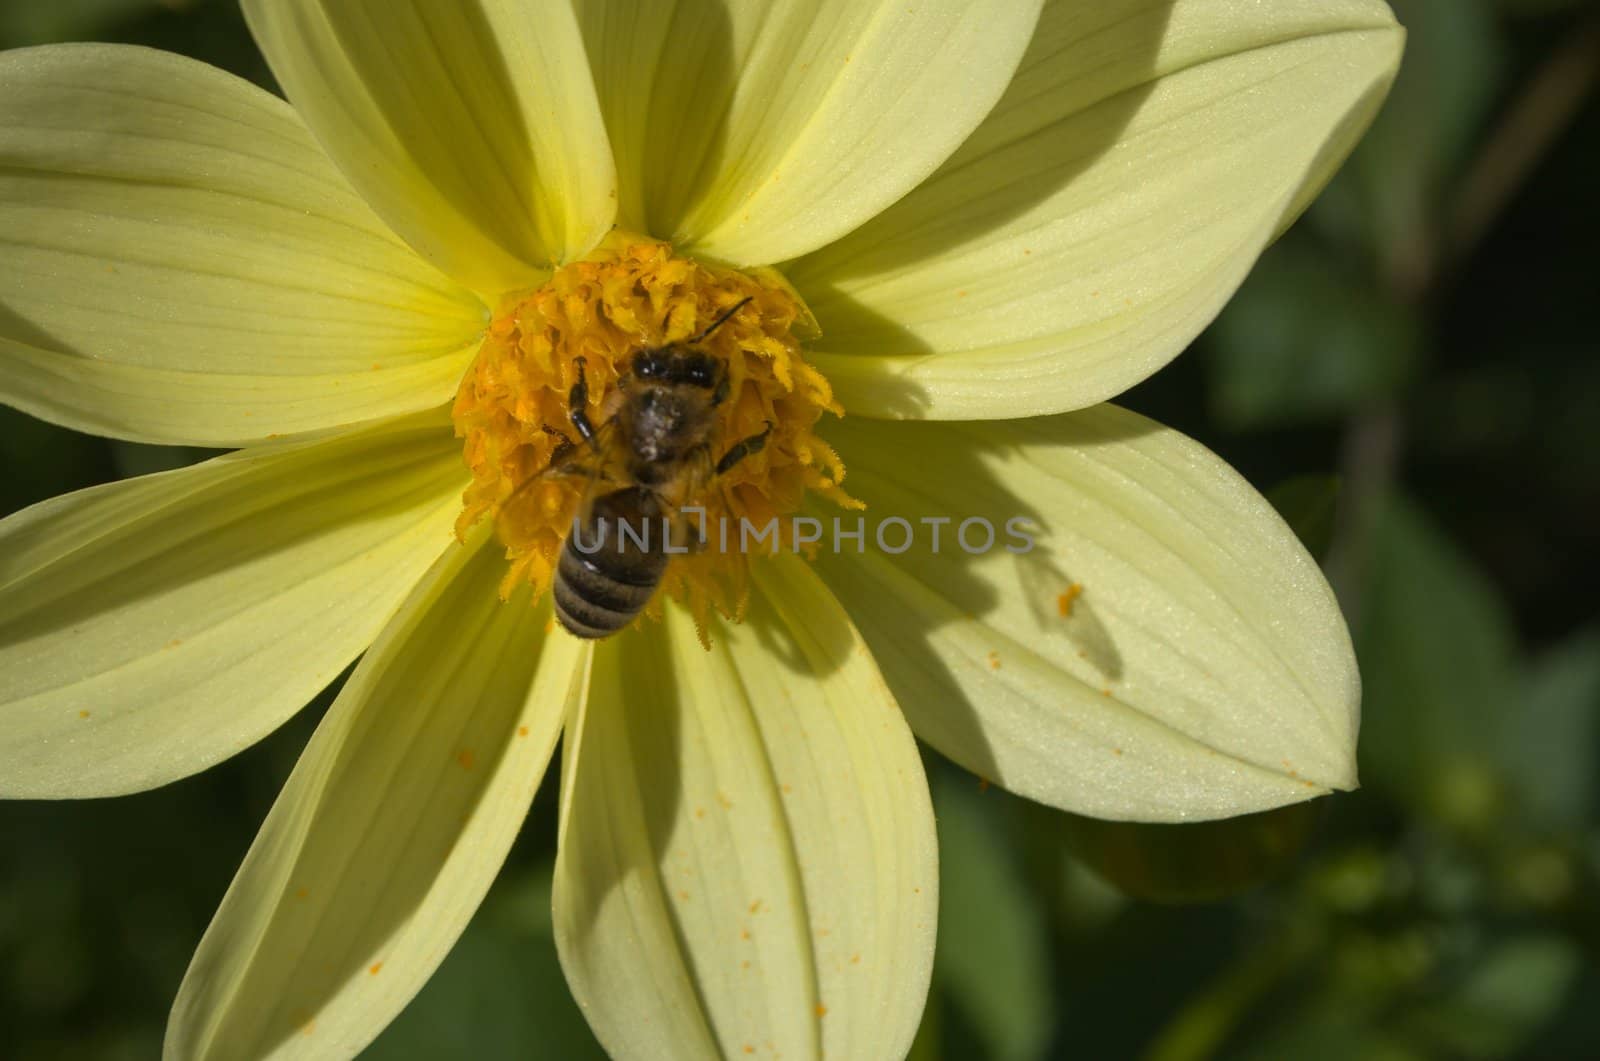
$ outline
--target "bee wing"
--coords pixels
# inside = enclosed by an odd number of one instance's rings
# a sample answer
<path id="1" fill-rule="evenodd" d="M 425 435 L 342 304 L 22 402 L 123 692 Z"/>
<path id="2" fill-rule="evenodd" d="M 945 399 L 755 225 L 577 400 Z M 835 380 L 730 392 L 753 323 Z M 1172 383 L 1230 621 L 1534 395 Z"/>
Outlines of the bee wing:
<path id="1" fill-rule="evenodd" d="M 715 478 L 715 468 L 709 445 L 699 445 L 684 457 L 685 465 L 680 479 L 681 495 L 675 499 L 680 507 L 698 503 L 703 497 Z"/>
<path id="2" fill-rule="evenodd" d="M 567 443 L 557 448 L 547 466 L 522 482 L 500 503 L 497 520 L 503 520 L 521 498 L 532 488 L 541 483 L 563 478 L 581 478 L 585 481 L 577 512 L 587 515 L 600 483 L 617 481 L 621 471 L 618 448 L 619 436 L 615 420 L 606 422 L 596 431 L 591 445 Z"/>
<path id="3" fill-rule="evenodd" d="M 707 516 L 702 503 L 708 488 L 712 486 L 716 478 L 710 447 L 702 445 L 689 452 L 684 459 L 684 466 L 670 497 L 666 498 L 668 511 L 667 515 L 674 545 L 686 546 L 695 551 L 704 544 Z M 690 509 L 694 509 L 701 518 L 698 525 L 690 519 Z"/>

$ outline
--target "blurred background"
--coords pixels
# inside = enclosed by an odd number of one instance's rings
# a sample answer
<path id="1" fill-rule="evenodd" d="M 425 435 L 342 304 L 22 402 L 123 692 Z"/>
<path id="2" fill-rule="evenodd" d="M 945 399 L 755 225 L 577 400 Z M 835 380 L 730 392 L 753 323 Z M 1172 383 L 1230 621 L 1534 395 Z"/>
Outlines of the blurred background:
<path id="1" fill-rule="evenodd" d="M 1125 826 L 1074 819 L 993 790 L 929 755 L 943 856 L 943 908 L 933 997 L 913 1057 L 1015 1061 L 1045 1058 L 1600 1058 L 1600 830 L 1595 826 L 1600 735 L 1600 264 L 1600 4 L 1590 0 L 1390 0 L 1411 33 L 1404 69 L 1383 116 L 1334 185 L 1264 259 L 1235 301 L 1189 353 L 1124 401 L 1208 443 L 1269 494 L 1326 565 L 1353 626 L 1366 684 L 1361 791 L 1270 814 L 1203 826 Z M 146 795 L 84 803 L 0 803 L 0 1060 L 157 1058 L 166 1015 L 191 953 L 328 695 L 271 739 L 206 775 Z M 550 937 L 549 876 L 554 847 L 554 786 L 546 785 L 508 867 L 466 935 L 425 991 L 368 1053 L 374 1059 L 601 1057 L 565 989 Z M 0 0 L 0 48 L 88 38 L 140 43 L 188 54 L 274 87 L 232 0 Z M 81 437 L 0 407 L 0 513 L 82 486 L 187 464 L 205 454 Z"/>

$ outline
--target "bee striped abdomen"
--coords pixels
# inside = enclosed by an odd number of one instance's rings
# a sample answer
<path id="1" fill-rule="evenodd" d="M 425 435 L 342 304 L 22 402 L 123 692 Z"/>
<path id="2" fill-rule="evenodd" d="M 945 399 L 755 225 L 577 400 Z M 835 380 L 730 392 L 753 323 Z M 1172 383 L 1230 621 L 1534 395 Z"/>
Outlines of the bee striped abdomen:
<path id="1" fill-rule="evenodd" d="M 661 556 L 652 570 L 641 570 L 637 563 L 617 563 L 620 554 L 602 552 L 592 556 L 581 555 L 569 537 L 562 550 L 553 591 L 557 615 L 563 626 L 576 636 L 593 639 L 606 637 L 620 630 L 635 618 L 652 597 L 664 571 L 666 556 Z"/>
<path id="2" fill-rule="evenodd" d="M 604 638 L 621 630 L 644 609 L 660 583 L 669 558 L 656 540 L 648 540 L 649 549 L 619 533 L 618 521 L 628 521 L 636 532 L 659 511 L 652 495 L 637 487 L 614 492 L 599 500 L 580 534 L 569 536 L 563 544 L 553 588 L 555 610 L 560 623 L 575 636 L 588 639 Z M 657 519 L 656 531 L 663 530 Z"/>

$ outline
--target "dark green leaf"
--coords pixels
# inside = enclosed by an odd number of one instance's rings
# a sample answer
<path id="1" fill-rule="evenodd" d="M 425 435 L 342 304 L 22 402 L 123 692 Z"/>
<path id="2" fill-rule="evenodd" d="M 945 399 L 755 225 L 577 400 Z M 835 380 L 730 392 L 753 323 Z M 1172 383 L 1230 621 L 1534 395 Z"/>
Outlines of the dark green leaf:
<path id="1" fill-rule="evenodd" d="M 1356 644 L 1365 684 L 1360 756 L 1366 779 L 1446 822 L 1462 826 L 1480 825 L 1499 807 L 1500 779 L 1495 764 L 1499 742 L 1515 717 L 1516 692 L 1512 632 L 1501 599 L 1479 570 L 1411 503 L 1395 498 L 1380 504 L 1370 531 L 1370 555 Z"/>
<path id="2" fill-rule="evenodd" d="M 550 895 L 549 866 L 526 874 L 497 881 L 490 897 L 429 983 L 393 1024 L 373 1044 L 362 1057 L 384 1061 L 431 1061 L 438 1058 L 559 1058 L 563 1061 L 605 1058 L 565 985 L 550 929 Z"/>
<path id="3" fill-rule="evenodd" d="M 1339 416 L 1397 393 L 1417 360 L 1419 329 L 1407 308 L 1378 294 L 1364 278 L 1330 269 L 1327 256 L 1300 240 L 1288 238 L 1270 250 L 1219 318 L 1211 334 L 1213 397 L 1217 419 L 1236 429 L 1277 426 Z"/>
<path id="4" fill-rule="evenodd" d="M 1440 218 L 1451 203 L 1468 158 L 1488 121 L 1505 63 L 1503 43 L 1488 0 L 1392 0 L 1392 8 L 1409 35 L 1399 74 L 1383 109 L 1319 212 L 1326 217 L 1340 213 L 1359 218 L 1368 243 L 1386 267 L 1386 279 L 1410 294 L 1421 290 L 1432 279 Z"/>
<path id="5" fill-rule="evenodd" d="M 1321 801 L 1313 801 L 1264 812 L 1215 821 L 1182 824 L 1155 824 L 1104 821 L 1067 814 L 1067 833 L 1077 857 L 1127 894 L 1148 901 L 1168 903 L 1213 902 L 1258 886 L 1283 871 L 1301 853 L 1321 813 Z"/>
<path id="6" fill-rule="evenodd" d="M 1267 499 L 1284 519 L 1310 553 L 1319 560 L 1325 557 L 1333 537 L 1340 486 L 1339 477 L 1306 475 L 1286 480 L 1267 492 Z"/>
<path id="7" fill-rule="evenodd" d="M 1484 956 L 1441 1003 L 1421 1008 L 1406 1024 L 1413 1037 L 1423 1042 L 1429 1055 L 1476 1059 L 1502 1058 L 1511 1054 L 1558 1009 L 1583 962 L 1579 950 L 1570 940 L 1551 936 L 1529 936 L 1506 941 Z"/>
<path id="8" fill-rule="evenodd" d="M 1600 751 L 1600 632 L 1590 631 L 1553 651 L 1533 664 L 1524 682 L 1524 694 L 1509 721 L 1500 759 L 1524 808 L 1542 825 L 1578 829 L 1593 820 L 1596 803 L 1596 761 Z"/>
<path id="9" fill-rule="evenodd" d="M 0 4 L 0 46 L 16 47 L 92 38 L 105 32 L 118 23 L 154 11 L 182 6 L 175 0 L 49 0 L 11 0 Z"/>
<path id="10" fill-rule="evenodd" d="M 189 466 L 217 455 L 220 451 L 196 447 L 151 445 L 120 441 L 110 442 L 118 477 L 128 478 L 172 470 Z"/>
<path id="11" fill-rule="evenodd" d="M 935 775 L 934 800 L 938 815 L 941 873 L 939 935 L 935 969 L 936 983 L 987 1045 L 986 1056 L 997 1061 L 1024 1061 L 1042 1056 L 1051 1030 L 1052 1015 L 1045 926 L 1039 903 L 1021 879 L 1014 852 L 1002 841 L 994 826 L 1001 796 L 987 802 L 978 798 L 976 783 L 962 774 L 962 781 L 950 781 L 947 775 Z"/>

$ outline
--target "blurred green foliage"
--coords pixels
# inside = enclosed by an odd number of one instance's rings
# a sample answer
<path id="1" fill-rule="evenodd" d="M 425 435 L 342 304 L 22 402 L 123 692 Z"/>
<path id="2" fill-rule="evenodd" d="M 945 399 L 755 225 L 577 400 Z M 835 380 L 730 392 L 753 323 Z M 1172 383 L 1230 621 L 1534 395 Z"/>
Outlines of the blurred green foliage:
<path id="1" fill-rule="evenodd" d="M 1393 0 L 1410 33 L 1406 64 L 1381 120 L 1332 188 L 1268 255 L 1197 349 L 1125 400 L 1205 440 L 1262 486 L 1328 568 L 1351 621 L 1366 684 L 1362 791 L 1285 812 L 1196 827 L 1143 827 L 1079 821 L 1004 794 L 930 757 L 943 861 L 940 945 L 929 1012 L 912 1057 L 1022 1061 L 1048 1057 L 1253 1058 L 1582 1058 L 1600 1053 L 1600 832 L 1595 828 L 1600 737 L 1600 437 L 1594 249 L 1600 242 L 1599 5 L 1591 0 Z M 153 1058 L 186 960 L 328 696 L 288 726 L 232 763 L 158 792 L 90 804 L 0 804 L 0 1057 L 29 1060 Z M 376 1059 L 601 1056 L 561 980 L 548 915 L 555 804 L 548 785 L 488 902 L 430 985 L 370 1051 Z M 0 47 L 89 38 L 133 42 L 188 53 L 273 87 L 236 8 L 224 0 L 0 0 Z M 189 463 L 198 453 L 88 439 L 0 408 L 3 512 L 76 487 Z"/>

